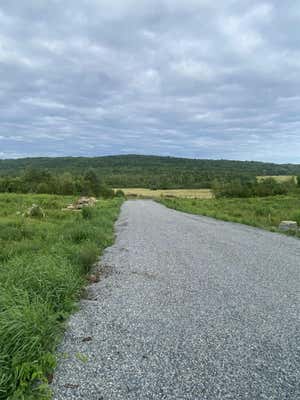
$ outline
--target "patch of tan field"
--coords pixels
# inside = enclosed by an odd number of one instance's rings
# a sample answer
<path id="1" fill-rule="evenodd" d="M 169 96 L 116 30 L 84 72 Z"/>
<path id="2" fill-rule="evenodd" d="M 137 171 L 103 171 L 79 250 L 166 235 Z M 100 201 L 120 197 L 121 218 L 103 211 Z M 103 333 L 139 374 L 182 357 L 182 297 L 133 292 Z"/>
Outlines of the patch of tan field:
<path id="1" fill-rule="evenodd" d="M 261 182 L 266 179 L 271 178 L 275 180 L 280 183 L 288 182 L 293 180 L 296 184 L 297 182 L 297 177 L 292 175 L 279 175 L 277 176 L 257 176 L 257 181 L 260 182 Z"/>
<path id="2" fill-rule="evenodd" d="M 142 188 L 124 188 L 120 189 L 125 193 L 126 196 L 131 197 L 129 196 L 136 197 L 146 197 L 150 198 L 167 197 L 188 198 L 209 199 L 213 198 L 212 190 L 208 189 L 182 189 L 154 190 Z"/>

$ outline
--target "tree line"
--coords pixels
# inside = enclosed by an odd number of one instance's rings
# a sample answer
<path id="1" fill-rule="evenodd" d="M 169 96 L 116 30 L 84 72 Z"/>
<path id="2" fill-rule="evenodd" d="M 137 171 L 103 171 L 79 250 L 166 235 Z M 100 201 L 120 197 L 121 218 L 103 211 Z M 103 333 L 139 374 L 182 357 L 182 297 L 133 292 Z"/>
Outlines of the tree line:
<path id="1" fill-rule="evenodd" d="M 0 176 L 0 192 L 51 194 L 70 195 L 82 195 L 109 198 L 116 196 L 124 196 L 123 192 L 119 190 L 115 192 L 99 175 L 94 169 L 88 169 L 83 175 L 77 175 L 67 172 L 60 174 L 54 174 L 47 170 L 43 170 L 28 168 L 24 173 L 17 177 L 11 176 Z M 259 182 L 254 178 L 245 176 L 239 177 L 223 176 L 221 180 L 216 178 L 206 182 L 205 188 L 211 187 L 216 198 L 225 197 L 261 197 L 277 195 L 282 195 L 297 191 L 299 192 L 300 186 L 300 177 L 281 183 L 272 178 L 267 178 Z M 172 185 L 164 185 L 160 180 L 160 184 L 147 186 L 152 189 L 168 188 Z M 179 187 L 186 187 L 184 179 Z M 124 187 L 121 181 L 119 187 Z M 173 182 L 174 189 L 178 187 Z M 168 179 L 172 179 L 171 175 Z"/>
<path id="2" fill-rule="evenodd" d="M 112 187 L 136 187 L 158 189 L 203 188 L 210 188 L 214 180 L 230 182 L 236 179 L 246 180 L 253 179 L 259 175 L 300 175 L 300 165 L 290 164 L 277 164 L 257 162 L 241 161 L 196 159 L 135 155 L 122 155 L 90 158 L 86 157 L 31 158 L 12 160 L 0 160 L 0 176 L 20 177 L 27 169 L 47 171 L 54 176 L 61 176 L 69 173 L 74 179 L 85 174 L 91 167 L 106 185 Z"/>
<path id="3" fill-rule="evenodd" d="M 47 170 L 41 170 L 29 168 L 21 175 L 16 177 L 8 176 L 0 177 L 0 192 L 27 193 L 53 194 L 68 195 L 82 195 L 109 198 L 115 196 L 114 190 L 109 187 L 102 181 L 97 173 L 92 169 L 87 170 L 83 175 L 74 175 L 69 172 L 66 172 L 62 174 L 53 174 Z M 119 196 L 123 194 L 119 191 L 117 194 Z"/>
<path id="4" fill-rule="evenodd" d="M 228 182 L 214 180 L 212 184 L 212 189 L 214 194 L 216 198 L 226 197 L 231 198 L 238 197 L 242 198 L 257 197 L 264 197 L 278 195 L 284 195 L 292 192 L 299 191 L 300 185 L 300 175 L 296 180 L 291 178 L 291 179 L 285 182 L 279 182 L 272 178 L 267 178 L 259 182 L 255 179 L 250 180 L 234 179 Z"/>

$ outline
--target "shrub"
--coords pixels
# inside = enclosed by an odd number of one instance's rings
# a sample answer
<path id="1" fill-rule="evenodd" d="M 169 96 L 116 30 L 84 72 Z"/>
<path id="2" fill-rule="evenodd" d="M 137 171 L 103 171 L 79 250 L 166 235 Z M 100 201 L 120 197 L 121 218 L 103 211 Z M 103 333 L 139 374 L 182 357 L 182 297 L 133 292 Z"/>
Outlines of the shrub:
<path id="1" fill-rule="evenodd" d="M 249 197 L 254 194 L 253 193 L 253 189 L 251 183 L 243 183 L 239 180 L 237 179 L 230 182 L 222 182 L 214 181 L 212 187 L 213 192 L 216 198 L 225 197 Z"/>
<path id="2" fill-rule="evenodd" d="M 78 265 L 80 268 L 82 272 L 87 273 L 90 268 L 97 260 L 99 256 L 99 250 L 98 246 L 93 243 L 89 242 L 88 242 L 77 251 L 72 257 L 72 262 Z"/>
<path id="3" fill-rule="evenodd" d="M 100 192 L 99 194 L 102 198 L 107 199 L 112 198 L 114 197 L 114 193 L 113 189 L 112 189 L 105 185 L 101 185 Z"/>
<path id="4" fill-rule="evenodd" d="M 48 193 L 52 190 L 50 189 L 48 184 L 44 182 L 37 184 L 36 192 L 42 194 Z"/>
<path id="5" fill-rule="evenodd" d="M 117 191 L 116 189 L 115 196 L 115 197 L 119 197 L 124 198 L 125 196 L 125 194 L 122 190 L 118 189 Z"/>
<path id="6" fill-rule="evenodd" d="M 45 216 L 45 214 L 42 208 L 39 206 L 35 204 L 33 204 L 24 214 L 24 216 L 28 217 L 37 218 L 44 218 Z"/>
<path id="7" fill-rule="evenodd" d="M 297 222 L 298 225 L 300 225 L 300 211 L 297 211 L 293 213 L 291 219 Z"/>

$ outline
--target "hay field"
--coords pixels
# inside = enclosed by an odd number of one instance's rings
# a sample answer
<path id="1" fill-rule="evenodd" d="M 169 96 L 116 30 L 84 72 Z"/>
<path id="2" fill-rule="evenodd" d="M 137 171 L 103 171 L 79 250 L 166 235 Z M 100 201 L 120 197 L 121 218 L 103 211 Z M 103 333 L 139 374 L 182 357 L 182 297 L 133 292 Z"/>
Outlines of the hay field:
<path id="1" fill-rule="evenodd" d="M 142 188 L 124 188 L 120 189 L 125 193 L 126 196 L 131 197 L 136 197 L 157 198 L 166 197 L 185 198 L 208 199 L 214 198 L 212 192 L 210 189 L 180 189 L 154 190 Z"/>
<path id="2" fill-rule="evenodd" d="M 261 182 L 266 179 L 271 178 L 275 180 L 279 183 L 283 183 L 293 181 L 296 183 L 297 183 L 297 177 L 292 175 L 279 175 L 277 176 L 257 176 L 257 181 L 260 182 Z"/>

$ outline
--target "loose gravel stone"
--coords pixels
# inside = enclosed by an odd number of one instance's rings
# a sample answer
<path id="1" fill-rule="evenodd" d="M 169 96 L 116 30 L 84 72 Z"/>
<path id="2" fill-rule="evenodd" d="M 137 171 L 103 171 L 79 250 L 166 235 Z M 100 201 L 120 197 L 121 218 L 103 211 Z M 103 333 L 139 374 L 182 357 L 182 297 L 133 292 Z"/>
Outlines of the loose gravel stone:
<path id="1" fill-rule="evenodd" d="M 300 399 L 299 311 L 300 253 L 300 240 L 246 226 L 178 212 L 151 201 L 138 200 L 125 202 L 116 228 L 117 235 L 115 245 L 105 251 L 102 261 L 105 272 L 102 279 L 90 286 L 90 296 L 81 302 L 80 311 L 71 317 L 63 342 L 59 348 L 60 360 L 53 381 L 54 399 L 117 400 L 170 399 L 183 400 L 209 400 Z"/>

